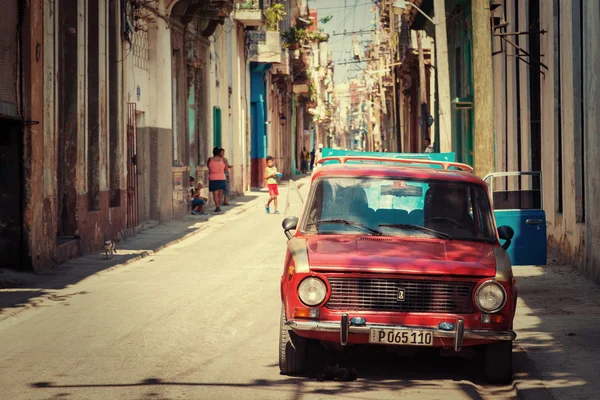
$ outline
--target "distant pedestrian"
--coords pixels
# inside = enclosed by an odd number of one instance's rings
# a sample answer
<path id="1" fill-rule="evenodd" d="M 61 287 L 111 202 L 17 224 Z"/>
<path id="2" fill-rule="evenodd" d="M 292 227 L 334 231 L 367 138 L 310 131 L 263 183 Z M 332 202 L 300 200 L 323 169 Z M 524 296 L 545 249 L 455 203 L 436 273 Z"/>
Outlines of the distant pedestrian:
<path id="1" fill-rule="evenodd" d="M 223 205 L 225 206 L 229 206 L 229 202 L 228 201 L 231 195 L 231 193 L 230 172 L 229 171 L 232 166 L 229 164 L 227 158 L 224 157 L 225 151 L 222 147 L 221 150 L 220 155 L 223 160 L 225 164 L 226 187 L 225 188 L 223 194 Z"/>
<path id="2" fill-rule="evenodd" d="M 310 171 L 312 171 L 314 166 L 315 158 L 315 149 L 314 146 L 310 153 Z"/>
<path id="3" fill-rule="evenodd" d="M 277 178 L 281 177 L 281 174 L 277 170 L 274 164 L 273 156 L 268 156 L 266 160 L 267 160 L 267 167 L 265 173 L 265 177 L 268 187 L 270 197 L 268 202 L 266 203 L 265 208 L 267 213 L 270 213 L 270 205 L 273 201 L 275 209 L 274 214 L 279 214 L 278 207 L 278 202 L 277 198 L 279 194 L 278 191 L 278 185 Z"/>
<path id="4" fill-rule="evenodd" d="M 209 190 L 213 195 L 214 202 L 216 207 L 214 212 L 220 212 L 221 210 L 220 205 L 222 204 L 223 196 L 223 192 L 226 187 L 226 177 L 225 172 L 226 168 L 225 163 L 220 154 L 222 150 L 218 147 L 213 148 L 213 157 L 208 158 L 207 164 L 209 175 Z"/>
<path id="5" fill-rule="evenodd" d="M 434 151 L 434 149 L 432 145 L 431 146 L 431 141 L 429 137 L 427 137 L 424 139 L 425 145 L 424 153 L 433 153 Z"/>
<path id="6" fill-rule="evenodd" d="M 301 154 L 301 172 L 302 174 L 306 174 L 308 170 L 309 162 L 310 158 L 310 154 L 304 146 L 302 153 Z"/>
<path id="7" fill-rule="evenodd" d="M 323 144 L 319 144 L 318 148 L 318 152 L 316 153 L 315 160 L 315 169 L 318 168 L 318 163 L 321 158 L 322 158 L 322 154 Z"/>

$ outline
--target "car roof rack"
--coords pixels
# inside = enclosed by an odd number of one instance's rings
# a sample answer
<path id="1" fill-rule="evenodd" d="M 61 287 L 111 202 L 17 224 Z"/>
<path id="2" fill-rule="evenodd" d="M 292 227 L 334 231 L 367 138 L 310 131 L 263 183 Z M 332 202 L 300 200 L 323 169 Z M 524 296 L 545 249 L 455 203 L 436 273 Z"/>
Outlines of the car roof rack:
<path id="1" fill-rule="evenodd" d="M 374 161 L 390 163 L 405 164 L 437 165 L 441 166 L 444 170 L 448 170 L 453 167 L 461 170 L 462 171 L 473 173 L 474 169 L 470 166 L 463 163 L 444 161 L 438 161 L 418 159 L 396 158 L 391 158 L 371 156 L 329 156 L 318 160 L 317 164 L 323 164 L 329 161 L 337 161 L 341 164 L 344 164 L 349 161 Z"/>

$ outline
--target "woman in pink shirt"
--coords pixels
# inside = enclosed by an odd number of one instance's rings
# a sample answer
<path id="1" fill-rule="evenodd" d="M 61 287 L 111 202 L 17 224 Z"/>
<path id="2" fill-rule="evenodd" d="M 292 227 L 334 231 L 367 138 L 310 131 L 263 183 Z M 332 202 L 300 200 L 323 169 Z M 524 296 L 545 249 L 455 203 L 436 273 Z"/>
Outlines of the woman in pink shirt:
<path id="1" fill-rule="evenodd" d="M 213 197 L 216 207 L 215 212 L 221 212 L 220 206 L 223 200 L 223 191 L 226 187 L 226 174 L 225 176 L 226 165 L 223 158 L 220 154 L 221 150 L 218 146 L 213 149 L 213 157 L 209 158 L 207 164 L 209 175 L 209 191 L 213 193 Z"/>

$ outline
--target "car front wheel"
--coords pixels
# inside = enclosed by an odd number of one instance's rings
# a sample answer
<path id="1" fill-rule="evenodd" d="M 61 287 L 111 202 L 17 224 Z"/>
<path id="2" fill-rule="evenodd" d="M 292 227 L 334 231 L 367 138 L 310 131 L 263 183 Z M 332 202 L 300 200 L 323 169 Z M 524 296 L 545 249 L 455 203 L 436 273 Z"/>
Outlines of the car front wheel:
<path id="1" fill-rule="evenodd" d="M 484 369 L 486 381 L 496 384 L 509 384 L 512 380 L 512 341 L 501 341 L 484 346 Z"/>
<path id="2" fill-rule="evenodd" d="M 304 373 L 306 369 L 307 359 L 307 346 L 306 339 L 301 337 L 291 330 L 285 325 L 286 319 L 285 309 L 282 304 L 280 323 L 279 359 L 279 365 L 281 374 L 288 375 L 296 375 Z"/>

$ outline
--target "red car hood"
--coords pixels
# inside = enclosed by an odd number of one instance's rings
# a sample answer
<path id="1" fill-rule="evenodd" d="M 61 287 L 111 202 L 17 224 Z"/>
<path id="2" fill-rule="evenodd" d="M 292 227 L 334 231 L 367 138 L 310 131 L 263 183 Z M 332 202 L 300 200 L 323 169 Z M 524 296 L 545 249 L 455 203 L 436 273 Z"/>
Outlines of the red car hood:
<path id="1" fill-rule="evenodd" d="M 366 272 L 432 275 L 456 275 L 486 277 L 492 277 L 496 275 L 495 260 L 493 250 L 495 245 L 474 242 L 433 240 L 429 239 L 377 237 L 373 236 L 361 237 L 331 237 L 316 236 L 307 238 L 307 249 L 311 270 L 323 272 Z"/>

